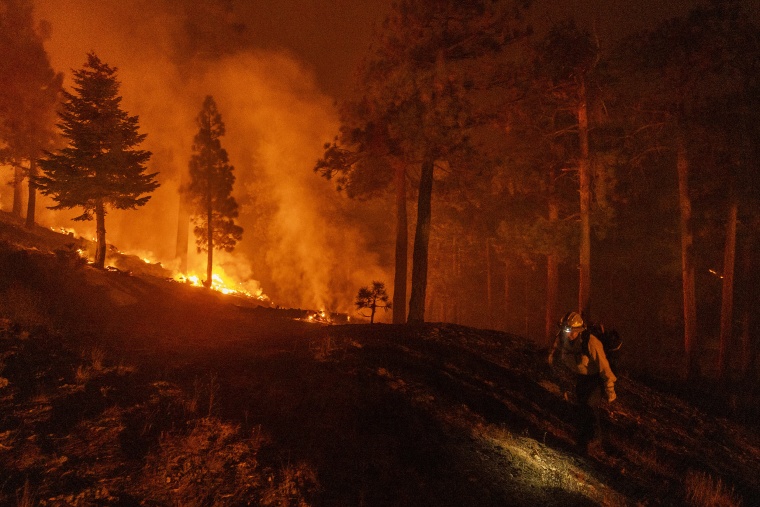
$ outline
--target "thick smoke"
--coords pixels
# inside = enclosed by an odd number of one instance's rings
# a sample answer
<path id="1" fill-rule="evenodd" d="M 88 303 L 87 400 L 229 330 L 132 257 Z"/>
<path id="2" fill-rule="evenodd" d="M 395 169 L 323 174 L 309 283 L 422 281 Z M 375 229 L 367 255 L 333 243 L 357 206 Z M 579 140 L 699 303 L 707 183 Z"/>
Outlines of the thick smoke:
<path id="1" fill-rule="evenodd" d="M 214 96 L 228 131 L 222 139 L 237 177 L 233 193 L 240 204 L 239 222 L 245 229 L 244 238 L 232 254 L 215 254 L 217 271 L 262 290 L 277 305 L 349 312 L 357 289 L 375 279 L 389 281 L 389 244 L 392 234 L 381 220 L 383 240 L 372 239 L 366 232 L 381 213 L 368 210 L 336 193 L 330 183 L 313 174 L 312 168 L 325 142 L 336 133 L 338 125 L 333 99 L 320 92 L 313 70 L 284 49 L 264 49 L 240 20 L 231 2 L 190 2 L 145 0 L 92 2 L 88 0 L 38 0 L 36 15 L 52 24 L 52 36 L 45 46 L 55 69 L 66 72 L 65 86 L 71 87 L 71 69 L 81 68 L 88 51 L 94 51 L 103 61 L 118 68 L 124 110 L 140 118 L 140 131 L 149 135 L 142 147 L 154 152 L 149 169 L 158 172 L 161 185 L 147 205 L 135 211 L 111 211 L 106 219 L 108 241 L 124 252 L 140 252 L 167 266 L 175 266 L 179 207 L 179 190 L 187 165 L 196 128 L 194 120 L 206 95 Z M 85 234 L 92 234 L 94 224 L 70 222 L 73 213 L 51 212 L 43 208 L 51 202 L 41 199 L 39 222 L 56 227 L 73 227 Z M 189 246 L 189 269 L 205 274 L 205 254 L 196 254 L 191 230 Z M 376 252 L 367 251 L 370 240 Z"/>

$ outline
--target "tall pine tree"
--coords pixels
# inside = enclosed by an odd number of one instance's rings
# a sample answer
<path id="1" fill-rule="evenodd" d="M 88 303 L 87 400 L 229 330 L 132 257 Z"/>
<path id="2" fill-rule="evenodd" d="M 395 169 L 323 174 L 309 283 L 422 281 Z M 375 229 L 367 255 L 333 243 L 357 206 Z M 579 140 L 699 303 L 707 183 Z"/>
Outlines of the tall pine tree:
<path id="1" fill-rule="evenodd" d="M 68 209 L 81 207 L 84 211 L 73 220 L 83 221 L 96 220 L 97 247 L 94 266 L 104 268 L 106 252 L 105 216 L 109 207 L 120 209 L 135 209 L 146 204 L 150 198 L 149 194 L 160 185 L 154 179 L 157 173 L 147 173 L 145 165 L 151 156 L 151 152 L 137 148 L 147 135 L 138 133 L 138 116 L 129 116 L 120 106 L 122 98 L 118 94 L 120 84 L 116 77 L 117 69 L 106 64 L 91 51 L 83 68 L 74 72 L 74 93 L 63 91 L 64 101 L 58 126 L 69 145 L 55 154 L 46 152 L 46 158 L 39 161 L 44 174 L 35 180 L 42 193 L 53 198 L 58 203 L 49 209 Z"/>
<path id="2" fill-rule="evenodd" d="M 54 71 L 43 46 L 45 27 L 44 23 L 35 28 L 33 12 L 33 2 L 29 0 L 0 0 L 0 64 L 0 161 L 9 163 L 14 169 L 14 188 L 13 213 L 22 216 L 22 182 L 27 176 L 32 182 L 37 174 L 37 162 L 44 149 L 52 149 L 56 136 L 56 109 L 62 84 L 63 75 Z M 28 191 L 26 225 L 31 228 L 35 223 L 36 189 L 35 184 L 29 184 Z"/>
<path id="3" fill-rule="evenodd" d="M 203 284 L 209 288 L 212 282 L 213 260 L 213 249 L 231 252 L 238 241 L 242 239 L 243 229 L 233 222 L 238 215 L 238 205 L 231 193 L 235 179 L 233 166 L 229 164 L 228 154 L 221 144 L 220 138 L 225 134 L 225 126 L 212 96 L 207 96 L 196 120 L 199 131 L 194 138 L 192 148 L 193 152 L 189 165 L 190 183 L 187 190 L 192 209 L 197 248 L 199 252 L 207 251 L 207 277 Z"/>

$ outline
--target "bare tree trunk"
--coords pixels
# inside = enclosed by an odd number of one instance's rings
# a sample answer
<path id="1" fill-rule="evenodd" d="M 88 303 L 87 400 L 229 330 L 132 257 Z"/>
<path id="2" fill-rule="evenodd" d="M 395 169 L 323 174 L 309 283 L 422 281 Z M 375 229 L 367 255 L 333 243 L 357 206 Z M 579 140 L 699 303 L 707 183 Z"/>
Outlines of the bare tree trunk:
<path id="1" fill-rule="evenodd" d="M 524 301 L 524 319 L 523 336 L 528 338 L 529 330 L 530 311 L 529 296 L 529 279 L 530 279 L 527 268 L 524 272 L 523 297 Z"/>
<path id="2" fill-rule="evenodd" d="M 397 217 L 396 226 L 396 239 L 395 266 L 392 318 L 393 324 L 400 324 L 406 322 L 406 306 L 408 255 L 408 226 L 406 192 L 406 167 L 398 162 L 395 168 L 396 212 Z"/>
<path id="3" fill-rule="evenodd" d="M 207 288 L 212 286 L 213 266 L 213 213 L 212 206 L 210 184 L 209 187 L 209 195 L 207 201 L 207 276 L 203 284 Z"/>
<path id="4" fill-rule="evenodd" d="M 35 185 L 34 181 L 37 176 L 37 162 L 35 158 L 31 157 L 29 162 L 28 185 L 27 216 L 26 217 L 25 226 L 30 229 L 34 227 L 35 223 L 36 193 L 37 186 Z"/>
<path id="5" fill-rule="evenodd" d="M 510 267 L 509 260 L 505 258 L 504 262 L 505 266 L 504 285 L 504 312 L 505 318 L 504 325 L 505 331 L 509 331 L 511 322 L 509 317 L 510 313 Z"/>
<path id="6" fill-rule="evenodd" d="M 721 379 L 725 379 L 726 371 L 726 355 L 733 332 L 733 301 L 735 258 L 738 203 L 732 191 L 726 234 L 723 271 L 722 288 L 721 322 L 720 331 L 718 365 L 718 372 Z"/>
<path id="7" fill-rule="evenodd" d="M 547 257 L 547 278 L 546 301 L 545 330 L 545 337 L 549 346 L 551 346 L 553 342 L 556 330 L 556 326 L 559 287 L 559 282 L 558 259 L 556 254 L 550 253 Z M 548 206 L 548 216 L 551 229 L 557 222 L 559 216 L 557 198 L 555 192 L 555 170 L 552 168 L 549 175 L 548 190 L 549 195 Z"/>
<path id="8" fill-rule="evenodd" d="M 688 184 L 689 168 L 686 147 L 683 138 L 679 135 L 677 139 L 677 167 L 679 187 L 680 230 L 681 244 L 684 329 L 684 348 L 687 372 L 687 376 L 693 375 L 696 371 L 696 355 L 693 349 L 696 338 L 696 305 L 695 272 L 693 256 L 693 235 L 691 223 L 692 210 Z"/>
<path id="9" fill-rule="evenodd" d="M 186 187 L 187 172 L 182 170 L 179 192 L 177 234 L 175 249 L 175 256 L 179 261 L 179 269 L 181 273 L 187 273 L 188 265 L 189 232 L 190 220 L 190 213 L 187 200 Z"/>
<path id="10" fill-rule="evenodd" d="M 579 301 L 579 309 L 584 318 L 590 318 L 591 302 L 591 242 L 590 219 L 591 196 L 589 142 L 589 132 L 586 88 L 585 81 L 581 80 L 579 89 L 578 122 L 579 130 L 580 156 L 578 165 L 580 185 L 580 221 L 581 225 L 580 248 Z"/>
<path id="11" fill-rule="evenodd" d="M 452 252 L 451 257 L 452 261 L 451 270 L 451 275 L 449 287 L 451 292 L 452 308 L 452 314 L 450 320 L 453 323 L 458 324 L 460 320 L 460 299 L 461 291 L 457 289 L 459 288 L 460 264 L 460 253 L 461 247 L 458 243 L 456 236 L 452 237 Z"/>
<path id="12" fill-rule="evenodd" d="M 742 351 L 740 366 L 742 377 L 746 379 L 749 372 L 749 368 L 752 354 L 752 349 L 750 328 L 751 322 L 751 316 L 753 308 L 752 285 L 750 281 L 752 274 L 752 239 L 750 234 L 745 241 L 742 254 L 742 277 L 745 290 L 743 291 L 742 314 L 741 353 Z"/>
<path id="13" fill-rule="evenodd" d="M 106 240 L 105 217 L 105 206 L 102 201 L 98 200 L 95 207 L 96 221 L 96 252 L 94 264 L 94 267 L 103 269 L 105 265 L 106 251 Z"/>
<path id="14" fill-rule="evenodd" d="M 493 318 L 494 316 L 493 305 L 492 282 L 492 261 L 490 241 L 490 236 L 486 240 L 485 248 L 486 266 L 486 283 L 487 305 L 487 315 L 489 328 L 494 328 Z"/>
<path id="15" fill-rule="evenodd" d="M 420 179 L 418 203 L 418 214 L 415 235 L 413 255 L 412 278 L 412 284 L 408 319 L 408 323 L 420 323 L 424 322 L 428 261 L 428 252 L 431 222 L 431 209 L 434 163 L 432 157 L 423 161 Z"/>
<path id="16" fill-rule="evenodd" d="M 24 170 L 20 165 L 14 165 L 13 203 L 12 214 L 21 218 L 23 203 L 23 190 Z"/>

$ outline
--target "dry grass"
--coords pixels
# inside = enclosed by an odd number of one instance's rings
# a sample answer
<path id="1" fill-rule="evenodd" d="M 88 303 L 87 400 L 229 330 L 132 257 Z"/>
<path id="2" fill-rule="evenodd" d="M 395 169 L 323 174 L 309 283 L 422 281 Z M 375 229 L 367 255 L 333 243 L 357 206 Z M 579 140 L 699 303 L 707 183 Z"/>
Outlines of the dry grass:
<path id="1" fill-rule="evenodd" d="M 685 481 L 686 495 L 686 499 L 689 504 L 696 507 L 741 507 L 741 501 L 733 489 L 724 485 L 721 479 L 715 479 L 709 475 L 701 472 L 690 472 L 687 476 Z"/>
<path id="2" fill-rule="evenodd" d="M 30 485 L 28 480 L 26 480 L 23 487 L 17 494 L 17 498 L 16 507 L 33 507 L 36 503 L 35 496 L 32 492 L 32 489 Z"/>
<path id="3" fill-rule="evenodd" d="M 78 385 L 83 385 L 87 383 L 92 377 L 92 368 L 86 365 L 79 364 L 75 372 L 75 380 Z"/>
<path id="4" fill-rule="evenodd" d="M 262 467 L 258 459 L 259 446 L 263 440 L 258 438 L 244 438 L 239 427 L 212 417 L 194 420 L 192 429 L 186 434 L 172 433 L 164 436 L 156 453 L 150 455 L 140 481 L 145 491 L 144 499 L 161 504 L 188 505 L 246 505 L 250 504 L 286 506 L 293 505 L 304 506 L 309 505 L 307 498 L 316 485 L 316 476 L 312 468 L 305 464 L 285 467 L 278 471 Z"/>

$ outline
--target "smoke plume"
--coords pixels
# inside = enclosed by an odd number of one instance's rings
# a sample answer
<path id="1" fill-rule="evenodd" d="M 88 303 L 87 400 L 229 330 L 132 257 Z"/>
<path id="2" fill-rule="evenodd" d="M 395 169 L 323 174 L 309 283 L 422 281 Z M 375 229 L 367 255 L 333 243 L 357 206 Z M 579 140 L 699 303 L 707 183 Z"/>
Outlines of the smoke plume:
<path id="1" fill-rule="evenodd" d="M 293 52 L 257 38 L 242 15 L 253 6 L 235 6 L 235 2 L 148 0 L 94 2 L 87 0 L 39 0 L 36 5 L 36 16 L 49 22 L 53 30 L 46 46 L 54 68 L 65 73 L 64 87 L 71 88 L 71 69 L 81 68 L 89 51 L 94 51 L 102 61 L 118 68 L 123 110 L 140 118 L 140 131 L 148 136 L 141 147 L 153 153 L 148 170 L 158 172 L 161 185 L 147 205 L 135 211 L 111 211 L 106 218 L 107 240 L 125 252 L 142 252 L 167 266 L 175 266 L 181 183 L 186 175 L 195 128 L 194 120 L 206 95 L 213 95 L 227 128 L 222 142 L 235 169 L 236 181 L 233 194 L 240 205 L 239 223 L 245 230 L 243 239 L 232 254 L 215 254 L 217 271 L 264 292 L 276 305 L 350 312 L 357 289 L 375 279 L 390 281 L 391 214 L 381 212 L 383 203 L 352 203 L 311 171 L 324 145 L 337 132 L 338 124 L 333 99 L 321 91 L 312 66 L 303 63 Z M 75 213 L 51 212 L 43 207 L 52 203 L 43 198 L 38 211 L 40 224 L 71 228 L 93 236 L 94 224 L 70 222 Z M 189 269 L 205 273 L 205 254 L 196 254 L 190 224 Z"/>

